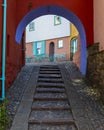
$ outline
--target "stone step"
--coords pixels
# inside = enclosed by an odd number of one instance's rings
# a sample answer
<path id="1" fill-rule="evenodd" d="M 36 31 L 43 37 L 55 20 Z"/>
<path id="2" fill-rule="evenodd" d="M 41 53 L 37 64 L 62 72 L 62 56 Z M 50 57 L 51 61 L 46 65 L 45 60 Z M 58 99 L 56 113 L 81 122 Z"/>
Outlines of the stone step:
<path id="1" fill-rule="evenodd" d="M 62 83 L 53 83 L 49 82 L 51 83 L 44 82 L 40 83 L 42 82 L 38 82 L 37 85 L 39 87 L 43 86 L 41 87 L 45 86 L 43 87 L 64 87 L 66 86 Z"/>
<path id="2" fill-rule="evenodd" d="M 35 97 L 32 99 L 37 100 L 62 100 L 67 101 L 68 99 L 64 97 Z"/>
<path id="3" fill-rule="evenodd" d="M 37 87 L 36 90 L 38 92 L 42 92 L 40 91 L 45 92 L 57 92 L 62 93 L 60 92 L 65 92 L 65 88 L 59 87 L 44 87 L 40 86 L 42 87 Z"/>
<path id="4" fill-rule="evenodd" d="M 51 78 L 53 79 L 49 78 L 38 78 L 38 82 L 54 82 L 59 83 L 57 82 L 62 83 L 64 81 L 60 78 L 58 79 L 56 78 Z"/>
<path id="5" fill-rule="evenodd" d="M 57 83 L 55 84 L 59 83 L 63 83 L 62 79 L 61 81 L 56 80 L 52 81 L 54 80 L 39 80 L 36 82 L 41 83 Z"/>
<path id="6" fill-rule="evenodd" d="M 47 68 L 49 69 L 44 68 L 40 68 L 40 71 L 60 71 L 60 69 L 54 68 Z"/>
<path id="7" fill-rule="evenodd" d="M 32 124 L 30 125 L 29 126 L 29 130 L 77 130 L 76 126 L 74 124 L 68 125 L 69 124 L 61 125 L 63 124 L 59 125 L 60 124 L 57 125 L 53 124 L 55 125 L 51 124 L 40 124 L 42 125 L 38 124 Z"/>
<path id="8" fill-rule="evenodd" d="M 39 74 L 39 76 L 37 77 L 42 78 L 61 78 L 63 77 L 59 74 L 50 74 L 52 75 L 48 74 Z"/>
<path id="9" fill-rule="evenodd" d="M 70 123 L 68 122 L 73 121 L 73 119 L 72 114 L 70 110 L 41 110 L 43 111 L 39 110 L 34 110 L 36 111 L 32 111 L 29 118 L 29 123 Z"/>
<path id="10" fill-rule="evenodd" d="M 53 119 L 49 120 L 49 119 L 44 120 L 40 119 L 35 119 L 35 117 L 31 117 L 29 121 L 30 124 L 54 124 L 52 125 L 56 124 L 60 125 L 65 124 L 73 125 L 74 124 L 74 120 L 72 119 L 67 119 L 69 118 L 65 119 L 59 119 L 61 118 L 57 119 Z"/>
<path id="11" fill-rule="evenodd" d="M 35 98 L 66 98 L 67 97 L 65 93 L 36 93 L 34 97 Z"/>
<path id="12" fill-rule="evenodd" d="M 47 90 L 48 89 L 44 90 L 40 89 L 41 90 L 37 89 L 36 88 L 36 92 L 39 93 L 65 93 L 65 90 L 56 90 L 58 91 L 54 90 L 49 90 L 51 89 Z"/>
<path id="13" fill-rule="evenodd" d="M 72 108 L 68 107 L 59 107 L 61 108 L 57 107 L 32 107 L 31 110 L 33 111 L 38 110 L 42 110 L 40 111 L 45 110 L 62 110 L 60 111 L 65 110 L 70 110 Z"/>
<path id="14" fill-rule="evenodd" d="M 62 109 L 60 110 L 70 109 L 70 103 L 69 105 L 68 101 L 56 100 L 41 100 L 35 101 L 35 99 L 32 105 L 32 109 L 39 109 L 37 108 L 44 109 Z"/>
<path id="15" fill-rule="evenodd" d="M 39 74 L 61 74 L 61 72 L 59 71 L 50 71 L 46 70 L 48 71 L 39 71 Z"/>
<path id="16" fill-rule="evenodd" d="M 44 68 L 48 69 L 52 68 L 50 69 L 58 69 L 60 68 L 56 65 L 43 65 L 45 66 L 40 66 L 40 69 Z"/>

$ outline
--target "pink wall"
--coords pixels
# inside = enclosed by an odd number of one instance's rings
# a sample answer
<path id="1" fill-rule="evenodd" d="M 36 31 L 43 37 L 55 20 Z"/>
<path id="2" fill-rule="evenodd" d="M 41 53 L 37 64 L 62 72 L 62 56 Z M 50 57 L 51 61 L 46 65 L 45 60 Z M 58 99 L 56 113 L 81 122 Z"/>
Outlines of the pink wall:
<path id="1" fill-rule="evenodd" d="M 32 43 L 26 43 L 26 56 L 28 56 L 32 57 L 33 55 L 33 49 L 32 51 L 33 47 Z"/>
<path id="2" fill-rule="evenodd" d="M 100 43 L 100 50 L 104 50 L 104 0 L 99 0 L 101 1 L 95 0 L 94 1 L 94 41 L 95 43 L 98 42 Z"/>
<path id="3" fill-rule="evenodd" d="M 54 49 L 55 47 L 54 53 L 55 55 L 60 54 L 65 54 L 66 58 L 66 60 L 69 60 L 70 58 L 70 45 L 69 47 L 70 43 L 69 45 L 70 41 L 69 37 L 65 37 L 63 38 L 56 39 L 48 40 L 46 42 L 46 54 L 49 55 L 49 47 L 51 42 L 54 42 Z M 63 47 L 62 48 L 58 48 L 58 40 L 61 40 L 59 39 L 63 40 Z"/>
<path id="4" fill-rule="evenodd" d="M 54 43 L 54 49 L 55 47 L 54 54 L 57 55 L 63 54 L 64 55 L 65 53 L 65 57 L 62 59 L 67 60 L 71 59 L 70 58 L 70 38 L 69 37 L 65 37 L 63 38 L 55 39 L 47 40 L 46 43 L 46 48 L 45 52 L 46 50 L 46 55 L 50 56 L 49 55 L 49 50 L 51 41 L 52 42 Z M 27 43 L 26 46 L 26 56 L 33 57 L 34 57 L 33 54 L 33 49 L 32 51 L 33 47 L 32 43 Z M 58 48 L 58 40 L 61 40 L 59 39 L 63 40 L 63 47 L 62 48 Z"/>

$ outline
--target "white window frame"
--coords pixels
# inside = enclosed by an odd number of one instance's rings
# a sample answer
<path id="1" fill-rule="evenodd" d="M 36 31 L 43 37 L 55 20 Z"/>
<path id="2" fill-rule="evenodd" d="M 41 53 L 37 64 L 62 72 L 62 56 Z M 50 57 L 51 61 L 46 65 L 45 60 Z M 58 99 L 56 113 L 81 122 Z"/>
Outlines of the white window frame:
<path id="1" fill-rule="evenodd" d="M 59 40 L 58 41 L 58 48 L 63 48 L 63 40 L 61 39 Z"/>

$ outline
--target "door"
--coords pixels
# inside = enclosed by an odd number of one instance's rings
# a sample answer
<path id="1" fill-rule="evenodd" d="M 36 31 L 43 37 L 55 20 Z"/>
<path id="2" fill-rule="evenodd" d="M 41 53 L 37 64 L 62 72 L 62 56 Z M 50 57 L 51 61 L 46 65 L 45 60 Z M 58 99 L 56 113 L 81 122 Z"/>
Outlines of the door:
<path id="1" fill-rule="evenodd" d="M 54 60 L 54 42 L 51 42 L 49 48 L 49 59 L 52 63 Z"/>

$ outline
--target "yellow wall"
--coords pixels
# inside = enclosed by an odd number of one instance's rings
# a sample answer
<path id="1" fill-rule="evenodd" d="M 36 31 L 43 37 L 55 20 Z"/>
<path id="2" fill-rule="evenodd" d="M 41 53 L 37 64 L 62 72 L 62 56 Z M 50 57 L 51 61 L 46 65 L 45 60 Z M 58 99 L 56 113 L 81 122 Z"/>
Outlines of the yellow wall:
<path id="1" fill-rule="evenodd" d="M 71 23 L 70 26 L 70 33 L 71 31 L 69 38 L 69 44 L 70 42 L 71 44 L 71 40 L 75 37 L 78 37 L 79 34 L 75 26 Z M 69 51 L 70 49 L 70 44 L 69 45 Z M 70 54 L 69 52 L 69 56 L 70 58 Z"/>
<path id="2" fill-rule="evenodd" d="M 75 38 L 73 37 L 78 37 L 78 32 L 75 26 L 71 23 L 70 27 L 71 25 L 71 32 L 70 39 Z"/>

